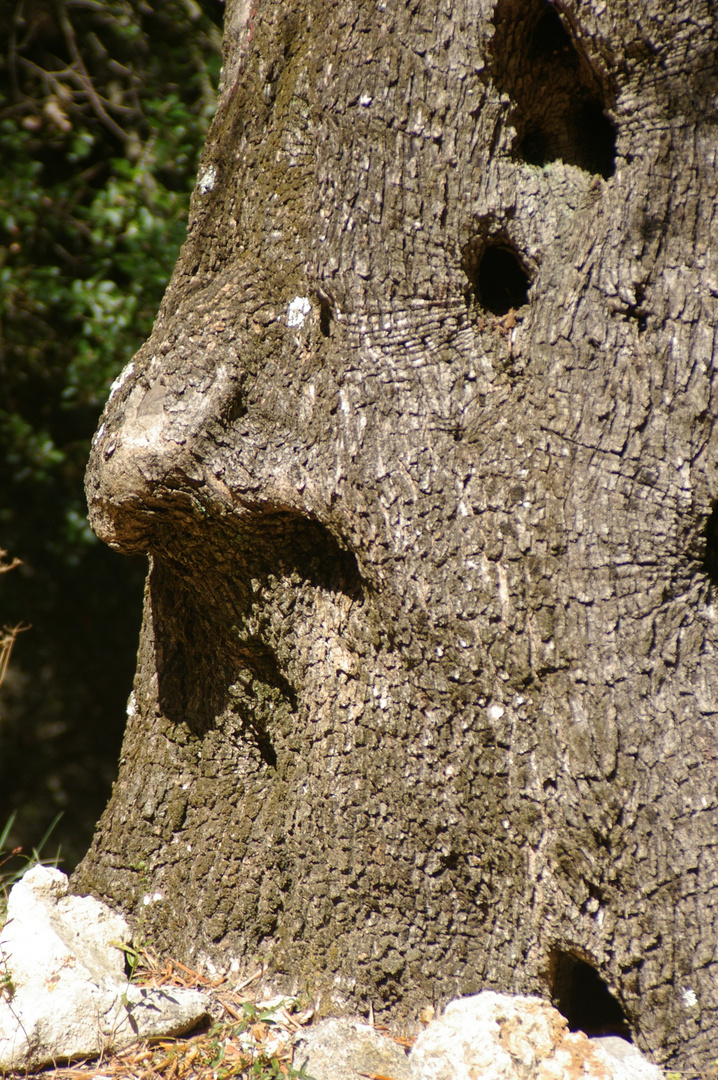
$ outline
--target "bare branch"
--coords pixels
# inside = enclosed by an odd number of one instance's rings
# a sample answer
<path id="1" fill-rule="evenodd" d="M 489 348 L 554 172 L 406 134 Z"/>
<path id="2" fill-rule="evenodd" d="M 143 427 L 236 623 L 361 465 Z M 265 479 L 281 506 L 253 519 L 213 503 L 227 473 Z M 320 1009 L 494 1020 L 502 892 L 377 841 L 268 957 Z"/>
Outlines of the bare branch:
<path id="1" fill-rule="evenodd" d="M 123 142 L 127 142 L 128 136 L 124 131 L 109 115 L 105 109 L 96 91 L 82 59 L 73 28 L 64 6 L 60 6 L 59 10 L 61 23 L 66 42 L 84 89 L 94 112 L 107 129 Z"/>

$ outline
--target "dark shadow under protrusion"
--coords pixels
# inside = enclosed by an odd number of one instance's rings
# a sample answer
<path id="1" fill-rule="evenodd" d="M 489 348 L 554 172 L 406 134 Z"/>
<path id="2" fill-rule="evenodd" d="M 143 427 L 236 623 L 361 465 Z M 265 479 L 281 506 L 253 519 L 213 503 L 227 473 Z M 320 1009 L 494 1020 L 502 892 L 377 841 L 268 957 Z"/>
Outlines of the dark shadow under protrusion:
<path id="1" fill-rule="evenodd" d="M 582 1031 L 588 1036 L 616 1035 L 631 1040 L 631 1034 L 628 1019 L 621 1005 L 593 966 L 571 953 L 558 950 L 552 956 L 550 966 L 552 999 L 555 1006 L 567 1020 L 571 1031 Z"/>
<path id="2" fill-rule="evenodd" d="M 329 595 L 330 602 L 358 601 L 364 597 L 364 586 L 354 554 L 341 544 L 326 526 L 295 513 L 284 511 L 266 511 L 244 519 L 242 533 L 216 531 L 216 535 L 193 537 L 189 528 L 177 528 L 179 559 L 169 555 L 155 555 L 149 582 L 149 598 L 154 634 L 159 703 L 162 714 L 175 724 L 184 723 L 198 738 L 214 727 L 230 708 L 239 729 L 257 748 L 266 765 L 276 766 L 275 719 L 281 715 L 286 728 L 298 706 L 296 692 L 277 653 L 277 629 L 256 630 L 257 614 L 262 602 L 271 602 L 272 591 L 281 581 L 289 611 L 292 597 L 310 588 Z M 217 546 L 214 560 L 196 556 L 195 545 L 210 540 Z M 286 662 L 294 647 L 290 619 L 280 647 Z M 258 600 L 267 588 L 267 601 Z"/>

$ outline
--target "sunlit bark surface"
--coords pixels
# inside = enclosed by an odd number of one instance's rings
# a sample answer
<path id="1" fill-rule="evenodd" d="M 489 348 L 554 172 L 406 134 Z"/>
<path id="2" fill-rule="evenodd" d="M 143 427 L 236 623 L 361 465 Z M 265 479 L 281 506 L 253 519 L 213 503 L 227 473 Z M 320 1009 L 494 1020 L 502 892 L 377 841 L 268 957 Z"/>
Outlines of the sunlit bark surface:
<path id="1" fill-rule="evenodd" d="M 676 1068 L 705 1068 L 718 1056 L 717 607 L 714 330 L 716 319 L 716 20 L 707 0 L 403 0 L 228 3 L 224 86 L 194 195 L 190 232 L 152 336 L 115 389 L 97 435 L 87 483 L 94 529 L 119 551 L 152 553 L 138 666 L 118 784 L 74 884 L 137 914 L 146 938 L 177 956 L 228 968 L 264 958 L 277 984 L 314 993 L 324 1009 L 413 1017 L 422 1006 L 486 987 L 552 996 L 583 1030 L 630 1030 L 639 1046 Z M 595 986 L 616 995 L 610 1009 Z"/>

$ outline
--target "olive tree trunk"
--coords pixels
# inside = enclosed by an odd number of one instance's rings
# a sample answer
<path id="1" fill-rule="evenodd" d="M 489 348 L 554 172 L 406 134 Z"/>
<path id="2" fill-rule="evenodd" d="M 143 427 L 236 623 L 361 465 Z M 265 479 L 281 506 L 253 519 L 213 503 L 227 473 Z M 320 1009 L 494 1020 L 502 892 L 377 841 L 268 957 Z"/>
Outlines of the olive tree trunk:
<path id="1" fill-rule="evenodd" d="M 116 384 L 95 440 L 87 487 L 94 529 L 118 551 L 152 555 L 137 673 L 117 786 L 74 884 L 137 914 L 145 938 L 183 958 L 231 970 L 263 960 L 276 985 L 315 994 L 324 1012 L 343 1009 L 410 1018 L 423 1006 L 487 988 L 552 995 L 576 1028 L 625 1032 L 673 1068 L 706 1068 L 718 1055 L 718 606 L 715 331 L 718 290 L 716 18 L 708 0 L 233 0 L 228 4 L 223 82 L 193 201 L 189 234 L 151 337 Z"/>

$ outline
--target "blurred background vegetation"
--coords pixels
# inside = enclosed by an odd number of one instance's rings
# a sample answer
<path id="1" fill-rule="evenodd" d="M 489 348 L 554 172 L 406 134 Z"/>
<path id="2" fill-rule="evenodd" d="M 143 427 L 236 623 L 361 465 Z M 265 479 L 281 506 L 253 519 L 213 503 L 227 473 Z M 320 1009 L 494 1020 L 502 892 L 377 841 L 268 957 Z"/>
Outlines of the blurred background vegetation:
<path id="1" fill-rule="evenodd" d="M 114 779 L 133 674 L 141 612 L 144 560 L 123 559 L 100 544 L 87 527 L 83 478 L 90 442 L 111 383 L 148 334 L 185 233 L 187 210 L 204 136 L 213 111 L 220 60 L 222 3 L 213 0 L 6 0 L 0 4 L 0 229 L 0 546 L 22 565 L 0 576 L 0 630 L 21 624 L 0 695 L 0 827 L 17 814 L 6 845 L 32 847 L 60 810 L 63 815 L 52 836 L 62 849 L 61 868 L 69 872 L 85 851 Z"/>

